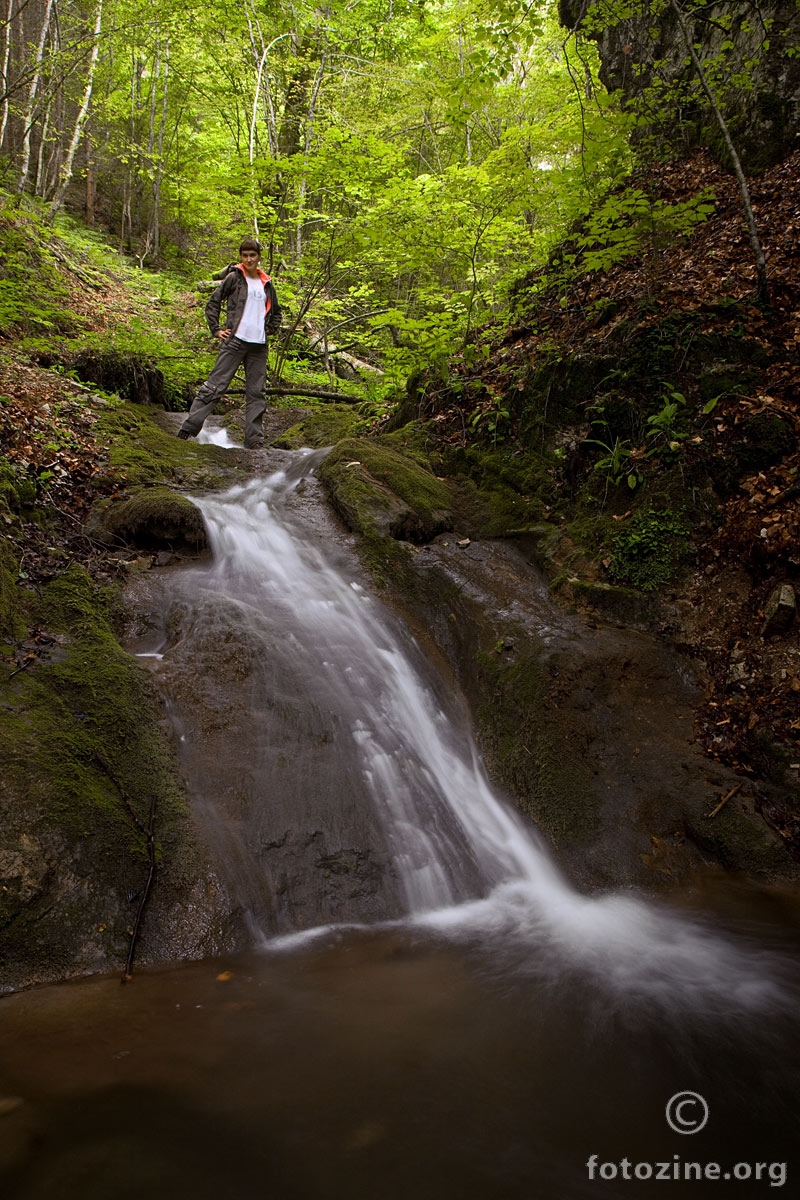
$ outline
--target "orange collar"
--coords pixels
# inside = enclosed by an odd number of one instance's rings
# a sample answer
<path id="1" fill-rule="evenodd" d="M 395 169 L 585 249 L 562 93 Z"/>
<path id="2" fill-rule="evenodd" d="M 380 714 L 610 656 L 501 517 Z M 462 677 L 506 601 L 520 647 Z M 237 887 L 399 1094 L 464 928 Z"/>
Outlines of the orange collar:
<path id="1" fill-rule="evenodd" d="M 263 283 L 270 282 L 270 276 L 265 273 L 261 268 L 257 268 L 258 275 L 262 282 Z M 240 263 L 236 265 L 241 272 L 247 277 L 247 274 L 243 264 Z"/>

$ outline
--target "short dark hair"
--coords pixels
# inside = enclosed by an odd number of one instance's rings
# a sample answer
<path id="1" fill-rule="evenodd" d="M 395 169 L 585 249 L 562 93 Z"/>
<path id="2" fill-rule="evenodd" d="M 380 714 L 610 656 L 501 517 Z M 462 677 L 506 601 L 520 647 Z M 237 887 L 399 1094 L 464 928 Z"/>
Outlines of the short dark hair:
<path id="1" fill-rule="evenodd" d="M 241 254 L 247 251 L 256 251 L 260 256 L 262 249 L 261 244 L 257 239 L 250 237 L 245 237 L 239 247 L 239 253 Z"/>

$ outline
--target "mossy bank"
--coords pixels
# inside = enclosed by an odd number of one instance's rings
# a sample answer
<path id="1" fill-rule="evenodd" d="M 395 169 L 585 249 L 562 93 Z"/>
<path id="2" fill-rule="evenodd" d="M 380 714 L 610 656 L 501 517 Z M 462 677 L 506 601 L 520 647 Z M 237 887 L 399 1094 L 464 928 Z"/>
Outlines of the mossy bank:
<path id="1" fill-rule="evenodd" d="M 205 533 L 198 510 L 179 490 L 221 486 L 252 469 L 242 454 L 180 442 L 162 427 L 155 410 L 105 397 L 88 401 L 99 414 L 81 451 L 95 468 L 84 495 L 96 498 L 94 511 L 74 548 L 85 556 L 85 566 L 54 549 L 65 534 L 63 515 L 46 492 L 10 464 L 2 467 L 0 503 L 8 536 L 0 546 L 0 640 L 4 649 L 0 682 L 0 755 L 4 763 L 0 790 L 0 991 L 88 972 L 123 969 L 152 861 L 146 830 L 153 824 L 156 874 L 136 948 L 136 962 L 171 960 L 219 953 L 231 944 L 228 926 L 231 905 L 195 837 L 183 784 L 164 723 L 163 706 L 144 667 L 120 646 L 120 632 L 126 625 L 125 585 L 129 572 L 147 570 L 157 549 L 193 554 L 205 547 Z M 32 582 L 28 561 L 51 575 Z"/>

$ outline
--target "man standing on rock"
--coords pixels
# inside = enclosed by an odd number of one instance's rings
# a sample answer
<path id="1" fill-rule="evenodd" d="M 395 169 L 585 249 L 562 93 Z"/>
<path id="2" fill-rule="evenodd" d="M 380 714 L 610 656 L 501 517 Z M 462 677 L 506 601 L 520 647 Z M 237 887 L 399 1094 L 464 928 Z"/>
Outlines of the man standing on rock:
<path id="1" fill-rule="evenodd" d="M 263 446 L 262 418 L 266 405 L 264 393 L 266 377 L 267 335 L 277 332 L 281 322 L 281 310 L 271 278 L 258 267 L 262 247 L 256 239 L 245 238 L 239 249 L 241 262 L 227 268 L 220 283 L 204 307 L 211 334 L 221 342 L 216 363 L 207 381 L 200 388 L 177 436 L 183 439 L 196 437 L 217 401 L 225 392 L 240 364 L 244 362 L 246 411 L 245 420 L 245 449 L 257 449 Z M 220 328 L 219 321 L 222 304 L 226 305 L 226 327 Z"/>

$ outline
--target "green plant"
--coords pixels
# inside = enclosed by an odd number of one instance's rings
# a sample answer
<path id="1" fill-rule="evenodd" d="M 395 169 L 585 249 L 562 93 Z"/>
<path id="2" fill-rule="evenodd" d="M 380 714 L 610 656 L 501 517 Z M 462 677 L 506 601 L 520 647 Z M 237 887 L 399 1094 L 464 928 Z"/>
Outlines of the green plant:
<path id="1" fill-rule="evenodd" d="M 645 457 L 658 453 L 663 460 L 669 460 L 679 453 L 681 441 L 688 436 L 687 432 L 679 428 L 680 419 L 686 406 L 686 398 L 669 383 L 664 383 L 663 407 L 656 413 L 647 418 L 646 438 L 650 447 Z"/>
<path id="2" fill-rule="evenodd" d="M 645 591 L 653 591 L 667 583 L 687 556 L 690 546 L 690 525 L 685 512 L 651 509 L 636 512 L 626 526 L 615 535 L 611 543 L 612 554 L 608 567 L 609 575 L 614 579 Z"/>
<path id="3" fill-rule="evenodd" d="M 714 210 L 714 195 L 708 188 L 686 201 L 670 204 L 662 200 L 653 200 L 640 188 L 629 187 L 624 190 L 610 193 L 586 220 L 577 244 L 582 251 L 581 266 L 584 271 L 606 271 L 613 265 L 645 250 L 656 252 L 672 240 L 689 235 L 697 224 L 704 222 Z"/>
<path id="4" fill-rule="evenodd" d="M 503 440 L 506 433 L 506 426 L 510 418 L 510 411 L 502 405 L 496 397 L 492 397 L 487 400 L 483 401 L 473 414 L 470 420 L 470 427 L 477 435 L 489 435 L 494 445 Z"/>
<path id="5" fill-rule="evenodd" d="M 612 445 L 596 439 L 587 439 L 585 444 L 598 445 L 606 453 L 594 465 L 593 469 L 604 473 L 610 483 L 617 485 L 625 478 L 630 489 L 634 490 L 642 481 L 642 477 L 638 470 L 632 468 L 630 460 L 634 454 L 634 450 L 627 439 L 616 437 Z"/>

